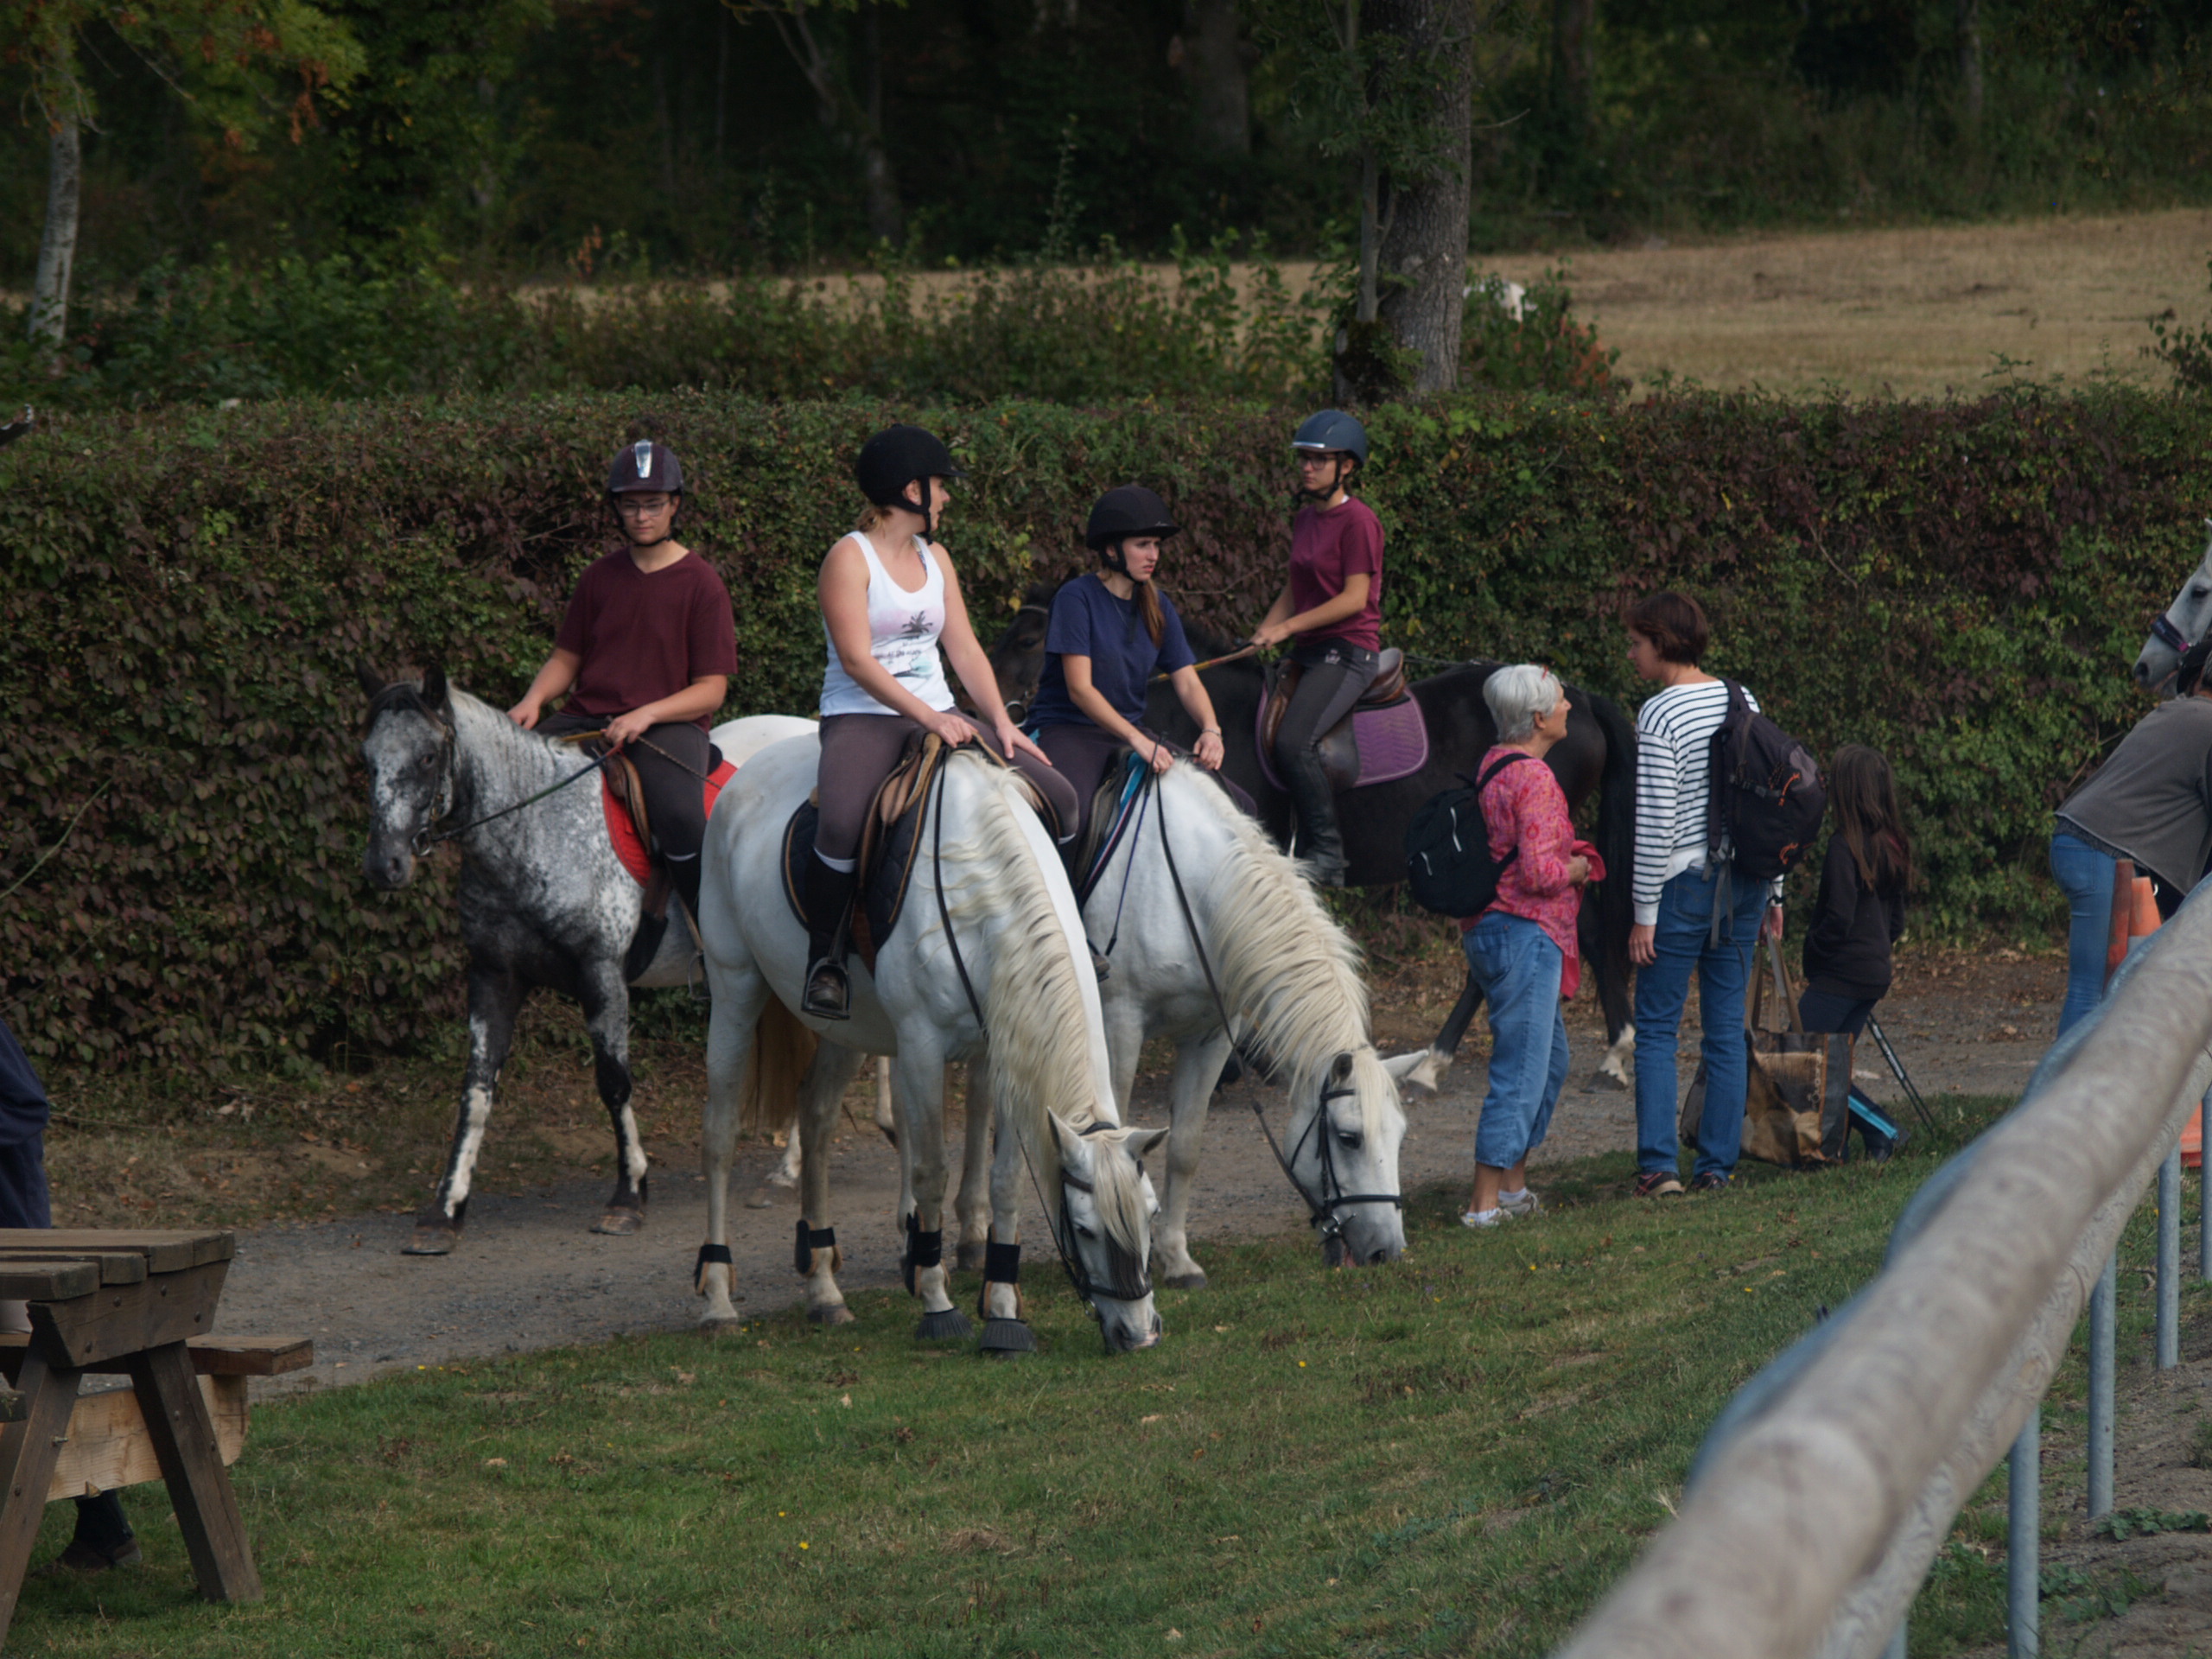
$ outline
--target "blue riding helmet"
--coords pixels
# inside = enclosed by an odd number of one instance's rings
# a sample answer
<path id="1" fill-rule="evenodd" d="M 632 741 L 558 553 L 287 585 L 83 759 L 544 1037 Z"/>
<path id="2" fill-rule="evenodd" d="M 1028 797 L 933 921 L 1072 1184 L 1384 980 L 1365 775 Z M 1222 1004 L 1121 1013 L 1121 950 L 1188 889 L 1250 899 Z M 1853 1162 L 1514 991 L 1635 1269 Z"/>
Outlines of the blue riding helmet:
<path id="1" fill-rule="evenodd" d="M 1363 468 L 1369 460 L 1369 443 L 1363 424 L 1352 416 L 1338 410 L 1326 409 L 1310 416 L 1299 428 L 1294 439 L 1294 448 L 1302 451 L 1349 454 Z"/>

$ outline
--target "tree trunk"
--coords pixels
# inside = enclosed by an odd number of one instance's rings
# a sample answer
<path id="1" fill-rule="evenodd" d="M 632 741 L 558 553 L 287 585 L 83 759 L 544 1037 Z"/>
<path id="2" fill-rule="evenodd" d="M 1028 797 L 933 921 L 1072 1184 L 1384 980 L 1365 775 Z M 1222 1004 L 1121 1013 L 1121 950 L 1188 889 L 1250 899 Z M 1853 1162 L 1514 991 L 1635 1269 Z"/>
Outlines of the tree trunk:
<path id="1" fill-rule="evenodd" d="M 1980 0 L 1956 0 L 1955 16 L 1962 116 L 1968 132 L 1979 131 L 1984 105 L 1983 65 Z"/>
<path id="2" fill-rule="evenodd" d="M 1192 102 L 1193 127 L 1198 145 L 1205 151 L 1217 155 L 1249 156 L 1251 147 L 1249 85 L 1239 29 L 1237 0 L 1185 0 L 1184 49 L 1180 67 Z"/>
<path id="3" fill-rule="evenodd" d="M 861 163 L 866 210 L 872 238 L 896 245 L 904 235 L 903 206 L 884 137 L 882 54 L 880 3 L 865 6 L 860 23 L 861 116 L 855 139 Z"/>
<path id="4" fill-rule="evenodd" d="M 37 264 L 29 327 L 30 340 L 51 352 L 58 352 L 65 339 L 73 270 L 79 232 L 81 175 L 80 129 L 75 108 L 50 113 L 49 176 L 48 202 Z"/>
<path id="5" fill-rule="evenodd" d="M 1391 34 L 1404 42 L 1406 62 L 1421 67 L 1418 84 L 1438 163 L 1416 176 L 1388 178 L 1389 203 L 1382 230 L 1379 263 L 1387 284 L 1378 301 L 1377 317 L 1401 349 L 1417 355 L 1410 389 L 1423 393 L 1450 390 L 1458 381 L 1469 222 L 1474 0 L 1369 0 L 1366 27 L 1371 35 Z"/>
<path id="6" fill-rule="evenodd" d="M 1595 0 L 1554 0 L 1552 21 L 1552 87 L 1554 102 L 1579 140 L 1586 132 L 1594 61 Z"/>

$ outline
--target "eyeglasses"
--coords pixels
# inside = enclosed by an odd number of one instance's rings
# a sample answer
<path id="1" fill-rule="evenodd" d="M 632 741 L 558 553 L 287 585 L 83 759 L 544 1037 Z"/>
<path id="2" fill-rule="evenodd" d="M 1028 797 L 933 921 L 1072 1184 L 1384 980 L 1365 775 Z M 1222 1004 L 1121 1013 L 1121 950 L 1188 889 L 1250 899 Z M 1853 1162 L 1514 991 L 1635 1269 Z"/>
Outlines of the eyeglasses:
<path id="1" fill-rule="evenodd" d="M 1311 453 L 1300 454 L 1296 460 L 1300 470 L 1317 470 L 1339 461 L 1341 457 L 1335 454 L 1324 452 L 1318 454 Z"/>
<path id="2" fill-rule="evenodd" d="M 616 501 L 616 512 L 625 517 L 638 517 L 651 516 L 668 509 L 672 504 L 671 498 L 664 496 L 656 497 L 626 495 Z"/>

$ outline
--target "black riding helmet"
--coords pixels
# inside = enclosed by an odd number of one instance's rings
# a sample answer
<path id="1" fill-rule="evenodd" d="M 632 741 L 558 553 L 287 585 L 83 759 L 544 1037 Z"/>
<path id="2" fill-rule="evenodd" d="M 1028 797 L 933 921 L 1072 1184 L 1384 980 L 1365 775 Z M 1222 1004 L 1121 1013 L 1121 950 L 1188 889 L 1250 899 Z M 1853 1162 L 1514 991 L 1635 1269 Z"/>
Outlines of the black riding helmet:
<path id="1" fill-rule="evenodd" d="M 871 437 L 861 448 L 855 467 L 855 479 L 867 499 L 878 507 L 899 507 L 920 512 L 927 522 L 930 534 L 935 532 L 935 515 L 931 512 L 928 480 L 933 477 L 957 479 L 965 476 L 942 441 L 925 429 L 902 423 L 887 428 Z M 918 480 L 921 484 L 920 507 L 906 499 L 906 488 Z"/>
<path id="2" fill-rule="evenodd" d="M 662 493 L 681 496 L 684 488 L 680 462 L 672 450 L 655 440 L 640 440 L 625 446 L 613 461 L 606 488 L 609 495 L 630 493 Z"/>
<path id="3" fill-rule="evenodd" d="M 1166 537 L 1179 533 L 1180 526 L 1174 523 L 1164 501 L 1157 493 L 1143 486 L 1132 484 L 1110 490 L 1094 505 L 1086 525 L 1085 538 L 1089 547 L 1103 554 L 1109 566 L 1120 570 L 1123 566 L 1120 550 L 1122 542 L 1133 537 Z"/>

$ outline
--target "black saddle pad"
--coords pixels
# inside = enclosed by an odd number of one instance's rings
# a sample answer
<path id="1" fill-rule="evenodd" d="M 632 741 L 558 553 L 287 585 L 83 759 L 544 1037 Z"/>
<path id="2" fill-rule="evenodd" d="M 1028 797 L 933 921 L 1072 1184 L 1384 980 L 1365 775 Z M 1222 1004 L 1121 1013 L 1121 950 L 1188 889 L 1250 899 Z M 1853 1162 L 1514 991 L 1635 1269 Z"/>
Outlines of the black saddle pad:
<path id="1" fill-rule="evenodd" d="M 861 874 L 860 900 L 854 920 L 852 944 L 872 975 L 879 950 L 889 938 L 903 910 L 924 813 L 931 790 L 924 793 L 876 842 L 877 856 Z M 813 856 L 819 813 L 810 798 L 796 810 L 788 823 L 783 845 L 782 868 L 784 891 L 791 912 L 803 926 L 811 925 L 804 904 L 800 874 Z M 825 926 L 836 918 L 823 918 Z"/>

